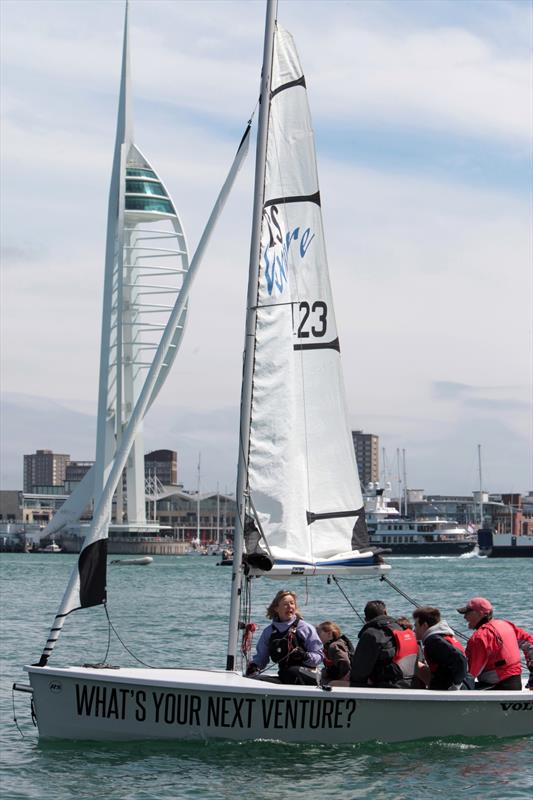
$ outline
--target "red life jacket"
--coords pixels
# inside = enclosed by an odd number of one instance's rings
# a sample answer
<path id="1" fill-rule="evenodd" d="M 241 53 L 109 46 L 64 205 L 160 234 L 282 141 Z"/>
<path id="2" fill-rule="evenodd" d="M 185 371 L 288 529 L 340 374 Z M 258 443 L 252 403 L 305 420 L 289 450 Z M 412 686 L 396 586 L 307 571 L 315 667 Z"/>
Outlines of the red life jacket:
<path id="1" fill-rule="evenodd" d="M 493 619 L 478 628 L 482 635 L 483 629 L 492 629 L 496 634 L 497 645 L 488 655 L 487 661 L 482 671 L 476 678 L 483 683 L 495 684 L 509 677 L 521 674 L 520 653 L 516 635 L 510 624 L 503 620 Z"/>
<path id="2" fill-rule="evenodd" d="M 417 662 L 418 650 L 418 644 L 414 632 L 410 629 L 405 629 L 395 630 L 389 629 L 394 638 L 396 650 L 393 660 L 400 668 L 404 677 L 408 678 L 412 678 L 415 672 Z"/>
<path id="3" fill-rule="evenodd" d="M 442 639 L 446 640 L 449 644 L 457 649 L 464 654 L 465 650 L 463 646 L 453 635 L 449 634 L 443 635 L 444 634 L 439 634 Z M 429 660 L 424 648 L 424 654 L 429 668 L 432 673 L 436 672 L 439 666 L 439 664 Z"/>

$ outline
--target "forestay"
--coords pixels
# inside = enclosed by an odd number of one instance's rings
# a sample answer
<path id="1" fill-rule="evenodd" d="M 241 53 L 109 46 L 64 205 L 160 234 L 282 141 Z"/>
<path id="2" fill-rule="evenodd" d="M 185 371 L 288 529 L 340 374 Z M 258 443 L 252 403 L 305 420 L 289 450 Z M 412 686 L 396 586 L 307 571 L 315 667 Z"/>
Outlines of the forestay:
<path id="1" fill-rule="evenodd" d="M 368 541 L 357 469 L 347 418 L 339 342 L 334 313 L 323 230 L 314 141 L 304 76 L 291 35 L 278 26 L 275 36 L 262 225 L 248 471 L 250 497 L 271 554 L 276 562 L 310 563 L 352 556 L 351 549 L 364 547 Z"/>

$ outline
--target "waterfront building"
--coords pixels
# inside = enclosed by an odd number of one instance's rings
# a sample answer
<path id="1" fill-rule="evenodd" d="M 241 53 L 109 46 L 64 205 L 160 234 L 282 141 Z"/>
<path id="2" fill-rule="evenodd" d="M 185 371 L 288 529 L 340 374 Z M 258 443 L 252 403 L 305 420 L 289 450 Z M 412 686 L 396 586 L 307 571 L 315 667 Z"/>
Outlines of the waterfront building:
<path id="1" fill-rule="evenodd" d="M 168 486 L 173 486 L 177 485 L 177 452 L 172 450 L 162 449 L 145 454 L 144 458 L 145 472 L 145 478 L 156 477 L 161 484 Z"/>
<path id="2" fill-rule="evenodd" d="M 21 502 L 22 492 L 18 490 L 0 490 L 0 523 L 13 523 L 21 520 Z"/>
<path id="3" fill-rule="evenodd" d="M 61 487 L 50 487 L 58 490 L 49 492 L 22 493 L 21 503 L 22 521 L 26 524 L 30 524 L 35 523 L 44 528 L 50 521 L 64 503 L 68 496 Z M 48 487 L 35 487 L 44 490 Z"/>
<path id="4" fill-rule="evenodd" d="M 354 430 L 352 433 L 353 444 L 356 457 L 359 476 L 360 481 L 363 487 L 367 487 L 370 482 L 375 482 L 379 481 L 379 436 L 372 434 L 367 434 L 360 430 Z"/>
<path id="5" fill-rule="evenodd" d="M 436 516 L 456 521 L 461 525 L 478 528 L 480 524 L 480 498 L 479 491 L 474 491 L 471 495 L 463 496 L 425 494 L 420 490 L 409 490 L 407 515 L 416 520 Z M 483 492 L 483 527 L 498 533 L 510 534 L 514 536 L 533 534 L 533 509 L 528 502 L 528 496 L 523 497 L 517 493 L 489 493 Z"/>
<path id="6" fill-rule="evenodd" d="M 218 541 L 222 542 L 233 538 L 236 510 L 235 497 L 214 492 L 202 493 L 199 498 L 196 493 L 189 493 L 179 489 L 166 487 L 166 492 L 157 502 L 157 518 L 162 530 L 171 529 L 179 539 L 190 541 L 195 540 L 199 529 L 200 544 L 206 544 Z M 197 514 L 200 509 L 199 525 Z"/>
<path id="7" fill-rule="evenodd" d="M 65 483 L 70 485 L 81 482 L 85 475 L 92 467 L 94 463 L 93 461 L 69 461 L 66 466 L 65 475 Z"/>
<path id="8" fill-rule="evenodd" d="M 70 460 L 70 454 L 60 454 L 52 452 L 51 450 L 38 450 L 33 454 L 24 455 L 23 480 L 23 491 L 29 493 L 34 492 L 36 486 L 61 486 L 65 483 L 66 467 Z"/>

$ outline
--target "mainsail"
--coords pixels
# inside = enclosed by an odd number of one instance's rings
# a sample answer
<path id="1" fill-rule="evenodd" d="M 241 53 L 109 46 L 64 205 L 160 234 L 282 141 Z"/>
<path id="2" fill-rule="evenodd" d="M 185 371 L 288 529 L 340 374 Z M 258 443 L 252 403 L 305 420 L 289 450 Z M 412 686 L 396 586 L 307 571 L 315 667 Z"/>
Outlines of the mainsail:
<path id="1" fill-rule="evenodd" d="M 291 35 L 278 26 L 274 40 L 258 287 L 248 469 L 248 492 L 251 510 L 264 537 L 266 546 L 276 563 L 313 563 L 350 557 L 352 549 L 368 544 L 361 492 L 346 411 L 339 342 L 334 313 L 324 237 L 313 133 L 304 77 Z"/>

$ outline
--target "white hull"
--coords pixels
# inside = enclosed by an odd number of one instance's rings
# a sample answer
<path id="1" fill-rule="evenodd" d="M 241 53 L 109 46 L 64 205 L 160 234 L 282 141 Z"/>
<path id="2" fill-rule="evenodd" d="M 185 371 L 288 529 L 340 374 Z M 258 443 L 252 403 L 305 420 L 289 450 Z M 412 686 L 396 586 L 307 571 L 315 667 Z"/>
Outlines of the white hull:
<path id="1" fill-rule="evenodd" d="M 529 692 L 430 692 L 426 690 L 405 690 L 334 688 L 329 692 L 313 687 L 279 685 L 246 678 L 231 672 L 202 670 L 65 668 L 61 669 L 27 667 L 32 688 L 40 737 L 82 740 L 207 740 L 222 739 L 245 741 L 264 739 L 303 743 L 349 744 L 368 741 L 397 742 L 427 738 L 492 736 L 505 737 L 533 734 L 533 695 Z"/>

